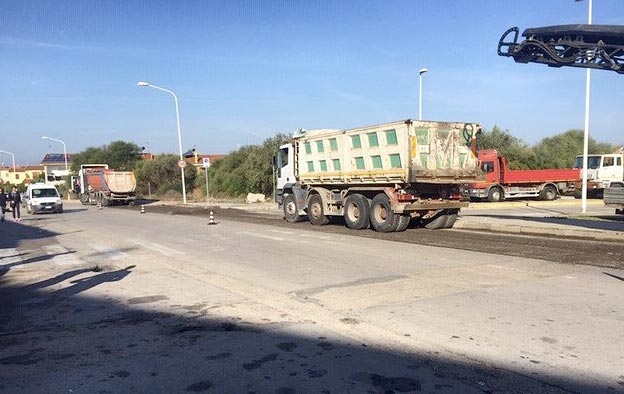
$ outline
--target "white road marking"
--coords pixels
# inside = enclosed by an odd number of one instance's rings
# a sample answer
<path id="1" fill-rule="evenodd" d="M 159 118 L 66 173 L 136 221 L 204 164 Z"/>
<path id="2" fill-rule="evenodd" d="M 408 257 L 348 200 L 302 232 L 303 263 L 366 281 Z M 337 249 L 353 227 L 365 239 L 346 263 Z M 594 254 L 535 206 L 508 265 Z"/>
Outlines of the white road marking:
<path id="1" fill-rule="evenodd" d="M 269 239 L 277 241 L 284 241 L 284 238 L 278 237 L 274 237 L 258 233 L 250 232 L 241 232 L 241 234 L 249 235 L 250 236 L 262 238 Z"/>
<path id="2" fill-rule="evenodd" d="M 166 256 L 181 255 L 185 255 L 186 253 L 181 251 L 158 244 L 144 241 L 139 241 L 133 240 L 134 243 L 145 248 L 159 253 Z"/>

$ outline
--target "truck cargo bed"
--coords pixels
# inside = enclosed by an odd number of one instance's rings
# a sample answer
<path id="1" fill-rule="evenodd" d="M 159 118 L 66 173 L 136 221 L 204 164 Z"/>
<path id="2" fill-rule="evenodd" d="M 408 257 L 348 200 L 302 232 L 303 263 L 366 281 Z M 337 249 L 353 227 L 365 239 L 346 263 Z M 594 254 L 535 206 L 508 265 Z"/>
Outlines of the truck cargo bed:
<path id="1" fill-rule="evenodd" d="M 579 180 L 581 176 L 580 170 L 576 169 L 546 169 L 542 170 L 508 170 L 503 173 L 503 183 L 508 184 L 546 183 L 557 182 L 574 182 Z"/>
<path id="2" fill-rule="evenodd" d="M 421 121 L 406 120 L 397 122 L 346 130 L 321 130 L 306 132 L 295 137 L 298 151 L 298 160 L 296 164 L 296 173 L 302 184 L 317 185 L 391 184 L 395 183 L 404 184 L 409 183 L 458 184 L 473 181 L 481 174 L 473 143 L 480 130 L 480 125 L 472 123 Z"/>

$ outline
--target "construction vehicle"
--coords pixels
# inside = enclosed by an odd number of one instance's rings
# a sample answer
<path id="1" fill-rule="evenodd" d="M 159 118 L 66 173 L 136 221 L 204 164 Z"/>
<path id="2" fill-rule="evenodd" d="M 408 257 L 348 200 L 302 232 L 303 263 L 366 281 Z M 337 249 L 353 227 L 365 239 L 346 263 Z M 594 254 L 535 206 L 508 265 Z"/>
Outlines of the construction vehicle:
<path id="1" fill-rule="evenodd" d="M 574 25 L 559 25 L 525 29 L 522 35 L 526 40 L 518 42 L 519 29 L 515 27 L 508 29 L 499 40 L 498 49 L 498 56 L 512 57 L 517 63 L 539 63 L 554 67 L 568 66 L 573 67 L 599 69 L 624 73 L 624 26 L 618 25 L 609 25 L 578 24 Z M 513 41 L 509 41 L 509 37 L 513 35 Z"/>
<path id="2" fill-rule="evenodd" d="M 133 205 L 136 198 L 135 190 L 136 188 L 136 179 L 133 171 L 116 171 L 108 168 L 108 164 L 82 164 L 78 175 L 79 183 L 78 188 L 81 202 L 85 205 L 94 205 L 105 206 L 118 204 L 123 205 Z"/>
<path id="3" fill-rule="evenodd" d="M 274 160 L 276 176 L 276 201 L 283 210 L 284 218 L 289 222 L 298 222 L 307 216 L 312 225 L 325 225 L 333 218 L 344 218 L 345 225 L 352 229 L 364 229 L 370 227 L 379 232 L 404 231 L 413 219 L 421 226 L 432 229 L 452 228 L 461 208 L 468 205 L 460 193 L 460 185 L 476 181 L 481 175 L 476 154 L 476 141 L 482 127 L 475 123 L 420 121 L 408 120 L 344 130 L 329 129 L 310 131 L 300 129 L 295 133 L 291 142 L 281 146 Z"/>
<path id="4" fill-rule="evenodd" d="M 580 169 L 550 169 L 528 170 L 510 170 L 505 156 L 500 155 L 495 149 L 478 151 L 478 157 L 481 164 L 481 168 L 485 174 L 485 181 L 471 184 L 468 191 L 471 201 L 481 200 L 496 202 L 507 199 L 524 198 L 537 198 L 543 200 L 554 200 L 564 194 L 573 193 L 581 174 Z"/>
<path id="5" fill-rule="evenodd" d="M 604 191 L 614 182 L 624 182 L 624 147 L 611 154 L 594 154 L 588 155 L 587 176 L 587 196 L 591 198 L 603 198 Z M 583 169 L 583 156 L 581 155 L 576 157 L 575 168 Z M 582 183 L 580 180 L 576 186 L 575 198 L 581 198 L 582 188 Z"/>

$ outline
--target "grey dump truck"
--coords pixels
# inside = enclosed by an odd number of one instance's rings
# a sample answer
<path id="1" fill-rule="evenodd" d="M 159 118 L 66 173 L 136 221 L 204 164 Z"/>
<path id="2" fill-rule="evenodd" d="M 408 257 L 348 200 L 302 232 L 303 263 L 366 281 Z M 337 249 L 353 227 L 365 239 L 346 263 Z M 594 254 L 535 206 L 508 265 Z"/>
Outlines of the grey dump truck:
<path id="1" fill-rule="evenodd" d="M 345 225 L 352 229 L 365 229 L 370 227 L 379 232 L 404 231 L 413 220 L 423 227 L 433 229 L 451 228 L 455 223 L 459 210 L 468 205 L 460 191 L 461 186 L 483 178 L 476 153 L 476 141 L 482 127 L 476 123 L 422 121 L 408 120 L 344 130 L 298 130 L 290 143 L 282 145 L 274 158 L 276 177 L 276 201 L 283 210 L 284 218 L 290 222 L 297 222 L 307 217 L 312 225 L 325 225 L 333 218 L 344 218 Z"/>

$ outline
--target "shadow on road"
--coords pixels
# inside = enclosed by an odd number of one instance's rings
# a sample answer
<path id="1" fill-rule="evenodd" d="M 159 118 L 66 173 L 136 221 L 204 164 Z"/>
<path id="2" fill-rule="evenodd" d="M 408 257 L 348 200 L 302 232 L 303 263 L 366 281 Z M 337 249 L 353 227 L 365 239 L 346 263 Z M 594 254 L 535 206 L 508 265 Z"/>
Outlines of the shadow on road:
<path id="1" fill-rule="evenodd" d="M 217 313 L 220 304 L 198 298 L 188 305 L 173 305 L 165 294 L 149 294 L 124 301 L 90 297 L 84 291 L 106 283 L 108 287 L 121 286 L 134 266 L 102 272 L 85 269 L 73 270 L 24 286 L 0 284 L 0 298 L 5 304 L 0 317 L 0 391 L 15 393 L 174 393 L 195 392 L 218 393 L 440 393 L 588 393 L 621 392 L 624 385 L 591 384 L 574 377 L 549 374 L 547 366 L 534 373 L 514 371 L 480 363 L 454 361 L 436 352 L 409 353 L 376 348 L 366 343 L 353 343 L 322 332 L 311 322 L 291 322 L 285 314 L 281 320 L 258 319 L 255 323 Z M 540 360 L 520 358 L 518 354 L 516 362 L 533 371 Z M 72 279 L 67 287 L 54 290 L 59 283 Z M 356 328 L 356 320 L 344 323 Z M 302 332 L 301 326 L 307 326 L 310 331 Z"/>

